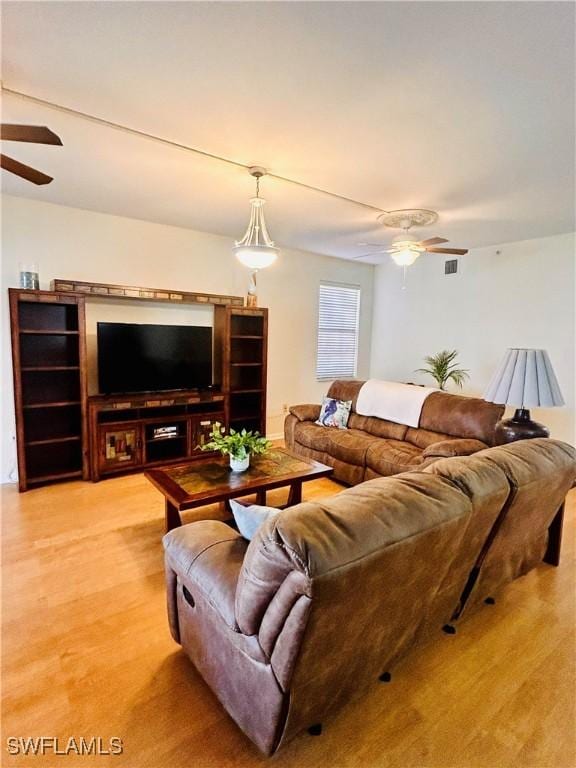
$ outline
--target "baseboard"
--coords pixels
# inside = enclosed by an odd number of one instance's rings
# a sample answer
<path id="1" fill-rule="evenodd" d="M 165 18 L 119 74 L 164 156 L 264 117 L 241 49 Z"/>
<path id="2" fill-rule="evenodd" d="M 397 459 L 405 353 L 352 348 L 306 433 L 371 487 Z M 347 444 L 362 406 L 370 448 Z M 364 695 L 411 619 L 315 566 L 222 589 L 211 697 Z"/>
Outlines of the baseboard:
<path id="1" fill-rule="evenodd" d="M 268 433 L 266 435 L 267 439 L 271 440 L 272 441 L 283 440 L 284 438 L 284 434 L 282 433 L 276 433 L 272 434 Z"/>

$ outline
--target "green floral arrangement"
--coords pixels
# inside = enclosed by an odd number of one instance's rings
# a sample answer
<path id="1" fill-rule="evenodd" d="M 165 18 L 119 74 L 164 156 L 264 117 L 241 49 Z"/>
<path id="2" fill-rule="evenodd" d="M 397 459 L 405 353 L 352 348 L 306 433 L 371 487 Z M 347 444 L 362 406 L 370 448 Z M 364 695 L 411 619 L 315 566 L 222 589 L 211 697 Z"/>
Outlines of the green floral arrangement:
<path id="1" fill-rule="evenodd" d="M 218 451 L 223 455 L 229 455 L 236 460 L 242 460 L 247 458 L 248 456 L 262 454 L 271 447 L 270 441 L 264 437 L 262 437 L 258 431 L 248 431 L 244 429 L 237 431 L 231 428 L 227 436 L 225 428 L 219 422 L 215 422 L 213 426 L 209 442 L 197 447 L 204 451 Z"/>

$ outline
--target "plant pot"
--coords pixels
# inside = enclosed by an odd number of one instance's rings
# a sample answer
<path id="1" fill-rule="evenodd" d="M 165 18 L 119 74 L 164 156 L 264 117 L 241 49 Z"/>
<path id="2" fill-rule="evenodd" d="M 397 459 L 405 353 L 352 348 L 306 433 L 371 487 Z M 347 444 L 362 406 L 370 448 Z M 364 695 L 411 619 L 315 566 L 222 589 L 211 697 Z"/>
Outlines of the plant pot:
<path id="1" fill-rule="evenodd" d="M 237 459 L 230 455 L 230 467 L 232 471 L 237 472 L 241 472 L 245 471 L 249 468 L 250 460 L 250 455 L 248 455 L 242 459 Z"/>

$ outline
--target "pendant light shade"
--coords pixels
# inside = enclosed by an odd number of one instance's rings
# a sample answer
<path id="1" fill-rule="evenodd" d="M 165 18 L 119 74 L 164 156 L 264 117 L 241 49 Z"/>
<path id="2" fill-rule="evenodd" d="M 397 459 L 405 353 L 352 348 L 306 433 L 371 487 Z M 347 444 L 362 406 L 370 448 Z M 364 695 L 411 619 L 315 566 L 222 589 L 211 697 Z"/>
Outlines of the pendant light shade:
<path id="1" fill-rule="evenodd" d="M 249 223 L 243 238 L 235 243 L 233 251 L 240 262 L 251 269 L 256 270 L 268 267 L 276 261 L 280 251 L 275 246 L 269 235 L 265 222 L 263 208 L 266 201 L 259 196 L 259 178 L 265 174 L 265 169 L 254 167 L 249 171 L 256 179 L 256 196 L 250 200 L 251 206 Z"/>

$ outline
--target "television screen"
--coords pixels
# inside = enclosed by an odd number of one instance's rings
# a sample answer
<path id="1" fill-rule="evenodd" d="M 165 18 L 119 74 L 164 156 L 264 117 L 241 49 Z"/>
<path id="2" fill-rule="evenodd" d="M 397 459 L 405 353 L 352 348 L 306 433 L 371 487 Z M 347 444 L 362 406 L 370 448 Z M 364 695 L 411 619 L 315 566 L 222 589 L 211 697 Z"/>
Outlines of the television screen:
<path id="1" fill-rule="evenodd" d="M 99 322 L 97 328 L 99 390 L 103 394 L 185 389 L 204 389 L 212 384 L 212 329 L 208 327 L 113 323 Z"/>

